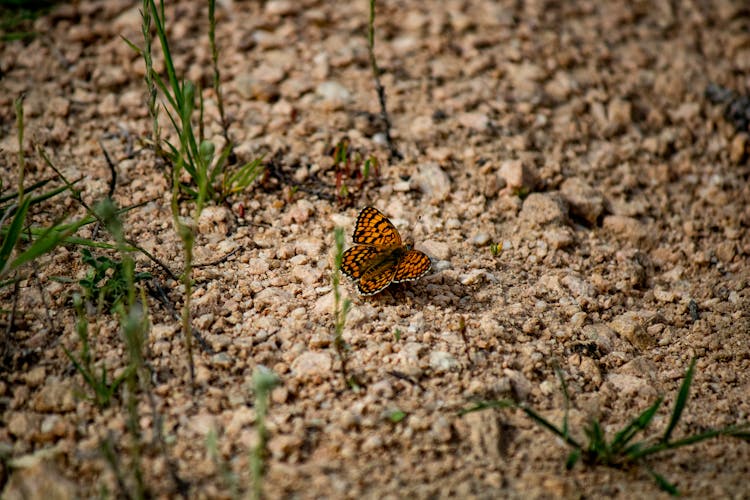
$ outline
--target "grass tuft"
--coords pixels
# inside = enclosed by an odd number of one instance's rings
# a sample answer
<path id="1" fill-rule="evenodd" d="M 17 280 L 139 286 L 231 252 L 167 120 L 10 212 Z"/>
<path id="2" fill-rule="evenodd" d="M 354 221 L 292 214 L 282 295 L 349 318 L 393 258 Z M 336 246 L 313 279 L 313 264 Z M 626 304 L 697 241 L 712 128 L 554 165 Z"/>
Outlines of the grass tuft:
<path id="1" fill-rule="evenodd" d="M 661 488 L 672 495 L 678 495 L 678 487 L 651 469 L 646 459 L 661 452 L 679 448 L 719 436 L 729 436 L 750 441 L 750 423 L 708 430 L 677 440 L 670 439 L 679 422 L 687 403 L 689 391 L 693 378 L 696 360 L 692 358 L 678 393 L 669 422 L 661 437 L 646 437 L 639 441 L 632 441 L 640 433 L 645 433 L 665 398 L 660 397 L 650 406 L 635 417 L 609 440 L 599 420 L 592 419 L 583 431 L 586 438 L 586 444 L 581 443 L 570 435 L 567 422 L 569 398 L 561 371 L 556 371 L 560 379 L 565 401 L 565 414 L 562 426 L 557 426 L 523 403 L 507 400 L 497 400 L 481 402 L 460 412 L 461 415 L 475 411 L 491 408 L 509 409 L 514 408 L 521 410 L 538 425 L 553 433 L 572 449 L 566 461 L 566 468 L 570 469 L 581 459 L 588 465 L 595 466 L 600 465 L 620 469 L 639 465 L 643 465 Z"/>
<path id="2" fill-rule="evenodd" d="M 85 311 L 82 297 L 76 293 L 73 297 L 73 302 L 76 313 L 76 332 L 81 346 L 80 353 L 77 357 L 63 346 L 65 354 L 82 377 L 87 385 L 92 389 L 94 396 L 90 399 L 100 408 L 107 408 L 115 394 L 127 375 L 127 371 L 113 380 L 108 379 L 106 366 L 102 363 L 98 370 L 92 359 L 89 339 L 88 322 Z"/>
<path id="3" fill-rule="evenodd" d="M 78 281 L 83 290 L 85 299 L 96 305 L 97 311 L 101 311 L 105 307 L 113 312 L 129 292 L 123 262 L 103 255 L 94 256 L 88 248 L 83 248 L 81 251 L 83 263 L 91 267 L 84 278 Z M 135 283 L 152 278 L 151 274 L 147 272 L 139 272 L 132 275 Z"/>

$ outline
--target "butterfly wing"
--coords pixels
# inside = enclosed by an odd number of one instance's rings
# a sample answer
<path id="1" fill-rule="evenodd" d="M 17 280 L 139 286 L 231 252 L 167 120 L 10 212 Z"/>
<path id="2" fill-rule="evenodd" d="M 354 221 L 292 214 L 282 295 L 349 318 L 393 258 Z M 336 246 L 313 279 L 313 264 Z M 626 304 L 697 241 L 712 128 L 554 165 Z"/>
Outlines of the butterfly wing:
<path id="1" fill-rule="evenodd" d="M 360 279 L 365 273 L 380 252 L 376 247 L 364 245 L 355 245 L 345 251 L 342 257 L 341 267 L 341 271 L 355 281 Z"/>
<path id="2" fill-rule="evenodd" d="M 367 245 L 371 245 L 379 247 L 390 247 L 401 246 L 402 242 L 398 231 L 385 215 L 375 208 L 368 206 L 361 210 L 356 221 L 353 237 L 353 242 L 358 244 Z"/>
<path id="3" fill-rule="evenodd" d="M 397 262 L 394 260 L 388 260 L 367 270 L 357 283 L 357 288 L 360 294 L 366 296 L 373 295 L 381 291 L 392 283 L 397 267 Z"/>
<path id="4" fill-rule="evenodd" d="M 431 269 L 431 261 L 429 257 L 421 251 L 412 249 L 407 251 L 399 260 L 391 282 L 396 283 L 415 280 L 426 274 Z"/>

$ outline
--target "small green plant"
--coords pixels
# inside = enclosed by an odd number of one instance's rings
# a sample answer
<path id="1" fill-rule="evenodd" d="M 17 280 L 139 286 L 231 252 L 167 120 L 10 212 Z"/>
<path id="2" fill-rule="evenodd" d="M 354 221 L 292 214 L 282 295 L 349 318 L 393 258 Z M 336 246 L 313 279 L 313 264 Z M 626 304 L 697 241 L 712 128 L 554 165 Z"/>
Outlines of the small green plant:
<path id="1" fill-rule="evenodd" d="M 334 326 L 335 326 L 333 343 L 341 362 L 342 370 L 342 375 L 345 382 L 352 387 L 358 384 L 349 378 L 346 365 L 347 357 L 347 346 L 343 338 L 343 333 L 346 321 L 346 317 L 351 308 L 351 300 L 347 298 L 343 300 L 340 288 L 341 274 L 340 269 L 343 257 L 345 240 L 344 236 L 344 232 L 342 228 L 336 227 L 334 234 L 336 250 L 334 268 L 332 275 L 332 286 L 334 298 Z"/>
<path id="2" fill-rule="evenodd" d="M 643 464 L 662 490 L 674 495 L 678 494 L 677 487 L 655 471 L 645 462 L 648 457 L 669 450 L 679 448 L 722 435 L 736 437 L 750 442 L 750 423 L 709 430 L 677 440 L 672 440 L 672 434 L 677 426 L 687 403 L 696 361 L 694 357 L 690 364 L 680 388 L 667 427 L 660 436 L 652 436 L 633 442 L 637 433 L 645 433 L 665 398 L 661 397 L 612 437 L 608 439 L 600 422 L 595 419 L 583 430 L 588 442 L 584 444 L 571 436 L 568 421 L 569 398 L 566 385 L 560 372 L 558 372 L 565 401 L 565 410 L 562 426 L 557 426 L 523 403 L 507 400 L 497 400 L 482 402 L 460 412 L 461 415 L 475 411 L 491 408 L 516 408 L 521 410 L 537 424 L 556 435 L 572 449 L 566 461 L 566 468 L 570 469 L 580 460 L 589 465 L 601 465 L 621 469 Z"/>
<path id="3" fill-rule="evenodd" d="M 530 188 L 526 186 L 522 186 L 516 188 L 512 191 L 514 195 L 519 197 L 522 200 L 526 198 L 531 192 Z"/>
<path id="4" fill-rule="evenodd" d="M 78 282 L 82 288 L 86 299 L 96 304 L 97 310 L 107 307 L 112 313 L 126 296 L 128 292 L 124 265 L 122 261 L 115 260 L 103 255 L 94 256 L 89 248 L 81 248 L 82 261 L 90 267 L 86 277 Z M 132 275 L 135 283 L 152 278 L 151 274 L 146 272 L 139 272 Z"/>
<path id="5" fill-rule="evenodd" d="M 67 349 L 63 347 L 65 353 L 75 368 L 81 375 L 86 383 L 92 390 L 94 395 L 91 399 L 98 407 L 103 408 L 109 406 L 113 396 L 127 376 L 127 370 L 113 380 L 108 380 L 107 370 L 104 364 L 99 367 L 101 371 L 97 375 L 97 369 L 92 359 L 89 341 L 88 323 L 84 309 L 82 296 L 74 293 L 73 302 L 76 312 L 76 332 L 81 346 L 78 358 Z"/>
<path id="6" fill-rule="evenodd" d="M 502 245 L 503 244 L 494 242 L 490 244 L 490 251 L 493 257 L 499 255 L 502 249 Z"/>
<path id="7" fill-rule="evenodd" d="M 216 147 L 211 141 L 204 139 L 203 100 L 201 89 L 191 81 L 178 79 L 166 31 L 166 20 L 163 0 L 157 6 L 154 0 L 143 0 L 141 13 L 144 47 L 140 48 L 131 41 L 124 39 L 129 46 L 145 59 L 146 69 L 145 81 L 148 94 L 147 102 L 152 120 L 152 142 L 157 154 L 163 154 L 171 166 L 170 175 L 180 194 L 187 194 L 195 205 L 195 214 L 199 215 L 205 203 L 211 200 L 221 204 L 230 196 L 246 189 L 263 173 L 262 157 L 240 165 L 230 165 L 229 160 L 233 155 L 233 145 L 227 131 L 228 123 L 225 116 L 218 63 L 218 49 L 215 42 L 215 0 L 209 0 L 209 39 L 213 69 L 213 86 L 226 143 L 221 152 L 217 154 Z M 156 103 L 157 87 L 167 101 L 163 106 L 177 135 L 177 144 L 161 139 L 157 118 L 159 109 Z M 168 79 L 164 79 L 153 69 L 151 29 L 152 22 L 159 39 Z M 183 170 L 188 173 L 192 183 L 184 184 L 179 180 Z M 193 123 L 195 111 L 198 111 L 197 132 Z"/>
<path id="8" fill-rule="evenodd" d="M 230 498 L 235 499 L 240 498 L 238 479 L 237 475 L 233 473 L 228 463 L 220 455 L 218 447 L 218 436 L 215 428 L 211 428 L 207 434 L 206 439 L 206 446 L 209 456 L 221 475 L 222 479 L 229 489 L 229 494 Z"/>
<path id="9" fill-rule="evenodd" d="M 368 178 L 378 175 L 378 163 L 377 158 L 372 155 L 363 160 L 362 154 L 357 151 L 350 150 L 348 139 L 343 139 L 337 143 L 333 150 L 333 155 L 335 171 L 335 184 L 338 203 L 345 206 L 350 200 L 351 191 L 348 181 L 355 181 L 357 189 L 361 189 Z"/>
<path id="10" fill-rule="evenodd" d="M 257 435 L 257 442 L 250 455 L 250 460 L 252 483 L 252 493 L 251 497 L 255 500 L 261 500 L 263 491 L 263 480 L 265 469 L 265 460 L 267 452 L 266 445 L 268 437 L 266 426 L 266 418 L 268 410 L 268 405 L 271 391 L 280 383 L 279 378 L 273 372 L 262 366 L 259 366 L 254 373 L 253 378 L 255 397 L 255 403 L 256 419 L 255 424 Z"/>
<path id="11" fill-rule="evenodd" d="M 398 328 L 396 328 L 393 333 L 394 339 L 397 342 L 401 339 L 402 335 L 402 331 Z"/>
<path id="12" fill-rule="evenodd" d="M 399 409 L 395 409 L 388 412 L 388 419 L 393 423 L 398 423 L 402 421 L 407 415 L 405 412 Z"/>

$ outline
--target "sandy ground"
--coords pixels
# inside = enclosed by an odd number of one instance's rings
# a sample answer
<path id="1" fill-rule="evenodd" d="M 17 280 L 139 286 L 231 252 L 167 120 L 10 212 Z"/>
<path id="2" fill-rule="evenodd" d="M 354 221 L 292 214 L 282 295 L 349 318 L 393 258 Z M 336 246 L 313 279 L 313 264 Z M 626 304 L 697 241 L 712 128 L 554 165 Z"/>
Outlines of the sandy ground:
<path id="1" fill-rule="evenodd" d="M 263 364 L 283 380 L 270 397 L 267 490 L 269 498 L 530 497 L 664 497 L 643 466 L 624 471 L 583 465 L 565 471 L 566 447 L 515 410 L 457 414 L 477 399 L 515 398 L 560 423 L 565 406 L 553 368 L 562 368 L 572 397 L 571 424 L 577 437 L 592 416 L 613 433 L 661 395 L 667 396 L 652 431 L 661 430 L 691 357 L 698 359 L 691 400 L 675 437 L 748 420 L 750 409 L 749 295 L 750 197 L 747 126 L 725 119 L 725 105 L 708 100 L 704 90 L 712 83 L 742 94 L 750 82 L 750 11 L 744 1 L 600 2 L 378 1 L 376 52 L 387 94 L 394 141 L 403 159 L 389 159 L 366 49 L 367 2 L 279 1 L 220 4 L 217 31 L 226 110 L 239 161 L 265 154 L 268 178 L 223 206 L 208 206 L 198 226 L 196 263 L 219 263 L 195 269 L 193 324 L 208 342 L 196 355 L 198 392 L 190 395 L 180 324 L 155 298 L 148 299 L 152 325 L 148 346 L 156 406 L 163 419 L 169 458 L 195 498 L 228 497 L 230 486 L 207 452 L 206 435 L 216 429 L 219 452 L 243 489 L 249 484 L 248 452 L 255 441 L 252 372 Z M 4 189 L 16 182 L 17 152 L 12 99 L 24 92 L 29 181 L 53 176 L 34 149 L 39 144 L 70 179 L 82 178 L 83 198 L 92 203 L 106 195 L 110 178 L 102 145 L 117 164 L 115 199 L 121 206 L 146 203 L 126 216 L 126 233 L 179 273 L 184 255 L 172 226 L 169 187 L 153 156 L 139 141 L 150 134 L 141 60 L 119 37 L 140 42 L 138 3 L 117 0 L 60 4 L 33 23 L 40 34 L 30 41 L 3 43 L 0 52 L 0 122 Z M 42 258 L 21 284 L 18 308 L 0 378 L 0 440 L 3 456 L 29 459 L 22 468 L 2 468 L 3 498 L 92 496 L 117 491 L 115 477 L 98 450 L 103 436 L 113 435 L 124 470 L 130 461 L 123 397 L 102 411 L 81 396 L 89 392 L 63 352 L 78 349 L 71 297 L 87 270 L 76 247 L 66 247 Z M 430 275 L 371 297 L 359 297 L 347 280 L 344 291 L 354 300 L 343 337 L 350 346 L 348 368 L 363 385 L 358 393 L 344 386 L 333 344 L 331 272 L 335 226 L 351 234 L 359 208 L 376 205 L 434 261 Z M 690 498 L 748 498 L 750 443 L 721 438 L 660 455 L 647 463 Z M 180 2 L 166 9 L 178 72 L 204 86 L 208 137 L 221 145 L 203 2 Z M 145 483 L 156 497 L 177 495 L 164 456 L 152 442 L 153 413 L 145 395 L 139 407 L 145 442 Z M 345 138 L 360 156 L 379 159 L 378 173 L 364 181 L 344 177 L 352 196 L 338 200 L 333 148 Z M 117 375 L 126 363 L 117 320 L 103 313 L 92 320 L 94 356 Z M 32 214 L 38 224 L 83 213 L 76 201 L 62 196 Z M 137 269 L 150 272 L 179 308 L 181 286 L 140 255 Z M 13 287 L 1 291 L 3 332 L 7 331 Z M 80 235 L 107 239 L 90 225 Z"/>

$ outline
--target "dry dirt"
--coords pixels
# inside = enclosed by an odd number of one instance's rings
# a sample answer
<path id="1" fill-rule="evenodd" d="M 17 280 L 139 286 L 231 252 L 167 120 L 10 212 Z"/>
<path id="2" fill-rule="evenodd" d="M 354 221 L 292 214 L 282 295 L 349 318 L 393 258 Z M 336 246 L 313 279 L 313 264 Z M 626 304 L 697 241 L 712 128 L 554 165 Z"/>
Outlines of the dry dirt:
<path id="1" fill-rule="evenodd" d="M 180 324 L 161 303 L 150 297 L 149 357 L 158 412 L 163 416 L 169 456 L 195 498 L 228 496 L 230 489 L 207 453 L 206 435 L 216 428 L 219 450 L 244 489 L 248 484 L 248 452 L 255 439 L 251 375 L 259 364 L 274 370 L 283 381 L 270 398 L 267 491 L 269 498 L 450 497 L 664 497 L 643 466 L 625 471 L 583 466 L 565 471 L 566 447 L 517 411 L 489 411 L 458 417 L 475 399 L 516 398 L 560 423 L 564 405 L 553 367 L 563 370 L 572 397 L 571 424 L 577 435 L 592 415 L 613 433 L 662 394 L 666 397 L 653 431 L 663 428 L 689 360 L 698 357 L 692 397 L 676 437 L 747 420 L 750 413 L 748 132 L 725 118 L 725 105 L 712 103 L 704 93 L 711 82 L 743 94 L 750 82 L 750 12 L 745 1 L 599 2 L 379 1 L 376 50 L 400 159 L 389 160 L 367 54 L 367 1 L 227 1 L 218 7 L 217 37 L 229 131 L 242 162 L 264 153 L 269 177 L 225 206 L 208 206 L 199 225 L 196 262 L 224 261 L 194 270 L 193 321 L 209 345 L 196 354 L 198 393 L 190 395 Z M 150 135 L 141 60 L 119 37 L 141 42 L 137 1 L 64 2 L 36 21 L 33 41 L 4 43 L 0 52 L 0 115 L 3 183 L 7 191 L 16 182 L 17 152 L 12 99 L 25 92 L 28 182 L 53 176 L 34 150 L 40 144 L 69 178 L 83 177 L 83 198 L 92 203 L 106 195 L 110 178 L 102 145 L 117 164 L 115 199 L 121 206 L 144 203 L 125 218 L 127 234 L 179 272 L 183 255 L 172 225 L 169 189 L 152 153 L 139 140 Z M 9 355 L 0 377 L 0 441 L 5 455 L 18 459 L 46 449 L 25 467 L 3 468 L 4 498 L 53 494 L 89 497 L 117 490 L 114 475 L 98 451 L 99 441 L 111 432 L 126 470 L 129 444 L 122 396 L 104 411 L 80 396 L 89 392 L 63 352 L 78 349 L 71 298 L 86 271 L 77 248 L 68 246 L 40 259 L 21 284 Z M 333 345 L 331 270 L 334 227 L 343 226 L 350 237 L 358 210 L 369 203 L 381 209 L 434 260 L 432 272 L 417 282 L 392 287 L 375 297 L 361 297 L 345 282 L 354 304 L 343 335 L 350 348 L 349 370 L 363 383 L 359 393 L 344 387 Z M 720 438 L 659 456 L 648 463 L 691 498 L 749 498 L 750 443 Z M 178 72 L 205 86 L 207 137 L 221 144 L 207 38 L 207 7 L 201 2 L 171 2 L 166 11 Z M 378 175 L 363 183 L 349 178 L 350 203 L 337 201 L 332 150 L 345 137 L 355 152 L 379 159 Z M 177 495 L 162 453 L 151 444 L 153 415 L 145 396 L 139 407 L 145 442 L 145 482 L 157 497 Z M 115 319 L 105 314 L 92 320 L 94 356 L 117 374 L 123 370 L 126 354 Z M 39 224 L 83 213 L 75 200 L 62 196 L 33 215 Z M 181 286 L 140 255 L 137 269 L 151 272 L 179 308 Z M 13 287 L 2 290 L 2 331 L 6 333 Z M 90 225 L 80 235 L 107 240 Z M 400 423 L 390 421 L 393 410 L 406 412 Z"/>

